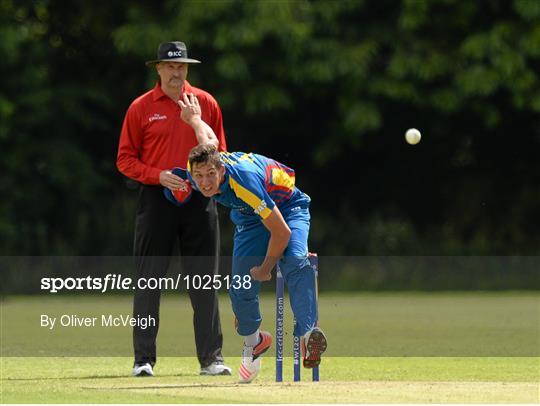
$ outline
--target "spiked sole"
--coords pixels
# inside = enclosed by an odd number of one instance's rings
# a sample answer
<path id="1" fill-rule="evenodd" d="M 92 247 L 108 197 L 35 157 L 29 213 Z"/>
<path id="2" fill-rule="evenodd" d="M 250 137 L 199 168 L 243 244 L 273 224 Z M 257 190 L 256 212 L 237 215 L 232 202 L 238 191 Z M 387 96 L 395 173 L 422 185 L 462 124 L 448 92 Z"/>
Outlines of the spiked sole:
<path id="1" fill-rule="evenodd" d="M 314 368 L 320 365 L 321 360 L 321 356 L 327 348 L 327 341 L 325 336 L 323 332 L 319 329 L 315 329 L 310 335 L 305 347 L 306 349 L 306 354 L 303 360 L 303 366 L 306 368 Z"/>

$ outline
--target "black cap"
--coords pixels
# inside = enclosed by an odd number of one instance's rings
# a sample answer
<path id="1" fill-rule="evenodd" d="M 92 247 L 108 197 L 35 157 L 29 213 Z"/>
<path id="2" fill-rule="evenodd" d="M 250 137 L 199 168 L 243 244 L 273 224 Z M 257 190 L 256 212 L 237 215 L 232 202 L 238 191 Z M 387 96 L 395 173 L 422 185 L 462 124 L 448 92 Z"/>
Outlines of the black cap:
<path id="1" fill-rule="evenodd" d="M 187 63 L 201 63 L 200 61 L 193 59 L 188 58 L 187 46 L 183 42 L 175 41 L 173 42 L 169 42 L 161 43 L 158 48 L 156 60 L 148 61 L 147 60 L 146 65 L 150 66 L 160 62 L 165 61 Z"/>

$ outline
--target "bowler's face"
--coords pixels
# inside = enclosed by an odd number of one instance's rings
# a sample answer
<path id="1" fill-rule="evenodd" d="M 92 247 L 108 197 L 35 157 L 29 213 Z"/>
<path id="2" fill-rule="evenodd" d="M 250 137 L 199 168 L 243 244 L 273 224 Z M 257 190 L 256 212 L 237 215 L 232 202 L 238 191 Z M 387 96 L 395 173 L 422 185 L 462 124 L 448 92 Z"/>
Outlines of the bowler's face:
<path id="1" fill-rule="evenodd" d="M 161 62 L 156 65 L 157 71 L 163 85 L 169 88 L 182 89 L 185 79 L 186 81 L 188 70 L 188 64 L 176 62 Z"/>
<path id="2" fill-rule="evenodd" d="M 191 176 L 195 182 L 197 187 L 205 197 L 211 197 L 220 192 L 219 188 L 223 180 L 225 169 L 223 166 L 216 168 L 215 166 L 208 163 L 202 163 L 200 164 L 194 163 L 191 169 Z"/>

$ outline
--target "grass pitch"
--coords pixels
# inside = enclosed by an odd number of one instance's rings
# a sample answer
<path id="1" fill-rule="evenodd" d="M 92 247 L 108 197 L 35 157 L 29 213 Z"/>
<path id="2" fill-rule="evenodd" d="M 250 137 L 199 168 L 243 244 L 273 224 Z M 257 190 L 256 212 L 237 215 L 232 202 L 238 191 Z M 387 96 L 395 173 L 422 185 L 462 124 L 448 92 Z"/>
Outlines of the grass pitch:
<path id="1" fill-rule="evenodd" d="M 131 378 L 131 328 L 65 328 L 50 330 L 39 327 L 40 314 L 60 315 L 64 313 L 90 314 L 111 313 L 129 313 L 132 304 L 130 296 L 60 296 L 8 297 L 1 301 L 1 328 L 0 403 L 540 403 L 539 297 L 536 293 L 352 294 L 323 294 L 321 298 L 321 323 L 329 338 L 329 351 L 321 366 L 321 383 L 309 382 L 309 371 L 303 370 L 304 382 L 292 383 L 290 314 L 286 315 L 286 348 L 290 351 L 284 366 L 284 383 L 275 383 L 273 349 L 265 356 L 262 374 L 250 385 L 236 383 L 241 341 L 234 331 L 228 298 L 221 294 L 221 309 L 226 361 L 234 369 L 233 377 L 207 377 L 198 375 L 199 369 L 194 350 L 190 305 L 184 295 L 165 295 L 162 301 L 161 326 L 158 338 L 158 361 L 155 378 Z M 262 301 L 265 328 L 274 332 L 274 297 L 266 296 Z"/>
<path id="2" fill-rule="evenodd" d="M 232 358 L 227 361 L 236 369 L 233 376 L 207 377 L 199 376 L 197 360 L 193 358 L 161 358 L 155 369 L 157 376 L 152 378 L 133 378 L 128 376 L 131 365 L 131 358 L 4 358 L 2 362 L 2 403 L 9 403 L 386 403 L 539 403 L 539 358 L 326 358 L 321 368 L 321 382 L 292 383 L 290 374 L 286 374 L 286 382 L 274 383 L 273 358 L 266 358 L 261 376 L 252 384 L 238 384 L 236 374 L 239 358 Z"/>

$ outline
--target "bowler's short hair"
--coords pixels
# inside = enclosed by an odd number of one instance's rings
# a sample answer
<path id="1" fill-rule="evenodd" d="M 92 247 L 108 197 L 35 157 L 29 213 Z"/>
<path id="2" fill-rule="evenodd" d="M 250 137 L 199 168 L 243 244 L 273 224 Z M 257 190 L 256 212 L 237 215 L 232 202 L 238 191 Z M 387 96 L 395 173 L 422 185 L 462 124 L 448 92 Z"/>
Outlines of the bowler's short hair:
<path id="1" fill-rule="evenodd" d="M 191 149 L 188 158 L 190 172 L 193 168 L 193 164 L 208 164 L 213 165 L 217 168 L 221 167 L 222 164 L 220 159 L 220 155 L 215 145 L 209 144 L 201 144 Z"/>

